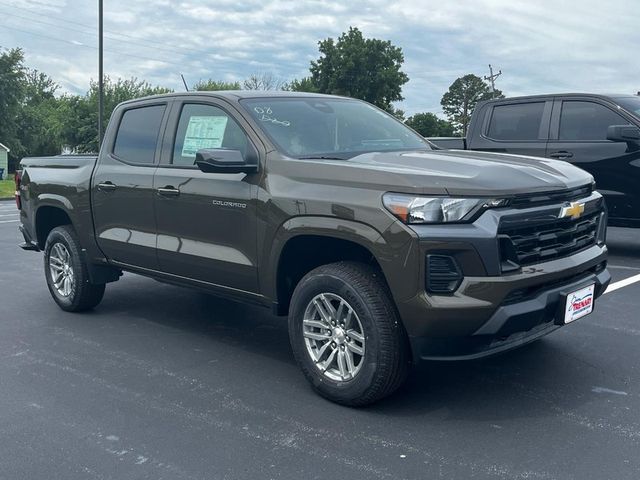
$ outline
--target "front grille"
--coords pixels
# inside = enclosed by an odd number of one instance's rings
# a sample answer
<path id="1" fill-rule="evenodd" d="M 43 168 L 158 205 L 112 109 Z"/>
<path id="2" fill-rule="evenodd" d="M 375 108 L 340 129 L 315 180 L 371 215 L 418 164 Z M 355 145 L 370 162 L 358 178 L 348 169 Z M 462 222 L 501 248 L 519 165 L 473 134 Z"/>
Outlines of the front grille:
<path id="1" fill-rule="evenodd" d="M 601 212 L 596 210 L 578 219 L 566 218 L 539 223 L 532 225 L 510 225 L 500 229 L 499 233 L 509 246 L 507 248 L 501 244 L 501 253 L 503 265 L 512 262 L 516 263 L 521 266 L 529 265 L 567 256 L 596 244 L 597 238 L 598 222 Z"/>
<path id="2" fill-rule="evenodd" d="M 537 206 L 554 204 L 560 202 L 565 202 L 587 197 L 593 192 L 593 186 L 591 185 L 584 186 L 572 189 L 553 192 L 548 192 L 532 194 L 519 195 L 511 199 L 510 206 L 517 208 L 527 208 Z"/>

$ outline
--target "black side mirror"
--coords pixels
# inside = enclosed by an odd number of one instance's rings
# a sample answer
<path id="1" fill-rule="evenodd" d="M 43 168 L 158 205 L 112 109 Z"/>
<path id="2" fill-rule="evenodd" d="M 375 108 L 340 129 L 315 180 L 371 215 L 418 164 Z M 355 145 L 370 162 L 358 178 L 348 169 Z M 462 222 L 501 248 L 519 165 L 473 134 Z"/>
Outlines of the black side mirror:
<path id="1" fill-rule="evenodd" d="M 258 168 L 257 158 L 247 161 L 239 150 L 219 149 L 202 149 L 197 151 L 195 163 L 202 172 L 209 173 L 249 173 L 256 172 Z"/>
<path id="2" fill-rule="evenodd" d="M 607 134 L 607 139 L 616 142 L 620 142 L 635 143 L 640 142 L 640 128 L 632 125 L 613 125 L 608 127 Z"/>

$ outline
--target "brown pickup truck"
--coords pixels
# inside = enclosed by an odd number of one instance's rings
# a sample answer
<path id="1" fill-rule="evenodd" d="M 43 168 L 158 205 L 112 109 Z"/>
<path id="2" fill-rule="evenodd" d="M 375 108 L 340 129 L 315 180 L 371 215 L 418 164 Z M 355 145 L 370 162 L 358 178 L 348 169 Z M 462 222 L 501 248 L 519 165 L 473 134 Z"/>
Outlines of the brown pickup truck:
<path id="1" fill-rule="evenodd" d="M 491 153 L 434 151 L 425 140 L 391 116 L 365 102 L 341 97 L 310 94 L 250 92 L 218 92 L 162 95 L 119 104 L 113 114 L 99 155 L 22 159 L 16 199 L 21 210 L 22 248 L 44 252 L 44 273 L 53 299 L 64 310 L 77 312 L 98 306 L 107 285 L 126 271 L 272 308 L 277 315 L 288 315 L 291 344 L 297 361 L 316 392 L 345 405 L 367 405 L 393 392 L 403 381 L 413 361 L 476 358 L 526 344 L 591 312 L 595 300 L 608 287 L 605 208 L 589 174 L 565 162 Z"/>

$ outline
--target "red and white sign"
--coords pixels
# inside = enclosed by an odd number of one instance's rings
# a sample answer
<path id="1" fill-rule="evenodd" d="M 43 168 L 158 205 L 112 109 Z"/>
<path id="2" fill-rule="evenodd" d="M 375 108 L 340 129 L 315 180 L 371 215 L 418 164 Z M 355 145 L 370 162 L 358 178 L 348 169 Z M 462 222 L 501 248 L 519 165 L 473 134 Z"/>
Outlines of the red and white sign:
<path id="1" fill-rule="evenodd" d="M 565 312 L 564 323 L 567 324 L 591 313 L 593 309 L 594 293 L 595 285 L 593 284 L 571 293 L 567 297 L 565 308 Z"/>

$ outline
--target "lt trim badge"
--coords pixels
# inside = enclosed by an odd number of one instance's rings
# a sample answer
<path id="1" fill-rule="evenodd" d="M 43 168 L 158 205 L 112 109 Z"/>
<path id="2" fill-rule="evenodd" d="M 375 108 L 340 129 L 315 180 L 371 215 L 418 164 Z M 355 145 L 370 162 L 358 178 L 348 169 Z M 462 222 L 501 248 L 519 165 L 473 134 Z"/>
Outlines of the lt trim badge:
<path id="1" fill-rule="evenodd" d="M 584 212 L 585 208 L 585 204 L 577 202 L 571 202 L 564 206 L 562 206 L 559 214 L 558 218 L 563 218 L 570 217 L 573 219 L 579 219 Z"/>

